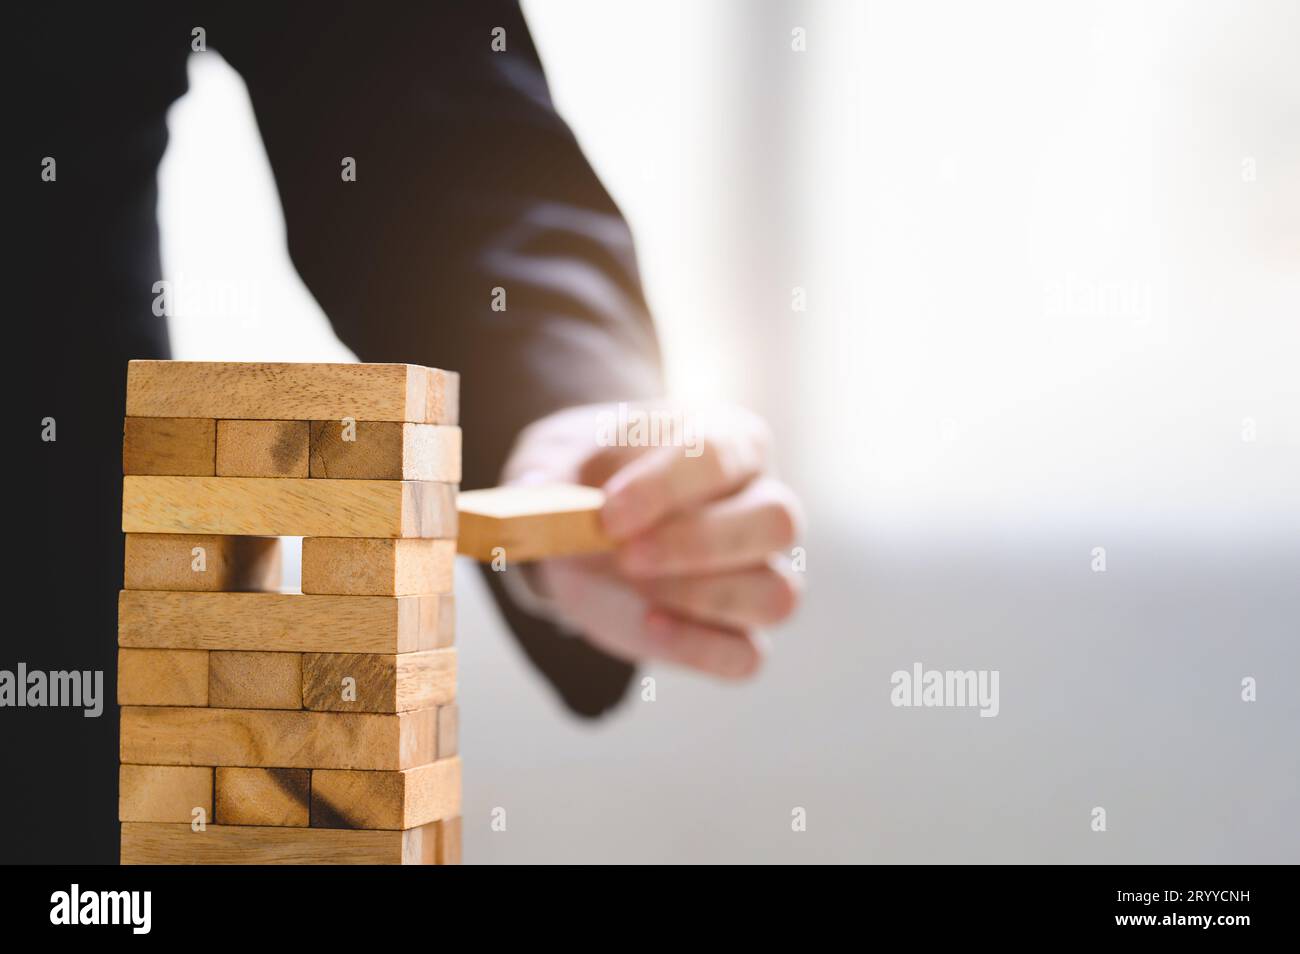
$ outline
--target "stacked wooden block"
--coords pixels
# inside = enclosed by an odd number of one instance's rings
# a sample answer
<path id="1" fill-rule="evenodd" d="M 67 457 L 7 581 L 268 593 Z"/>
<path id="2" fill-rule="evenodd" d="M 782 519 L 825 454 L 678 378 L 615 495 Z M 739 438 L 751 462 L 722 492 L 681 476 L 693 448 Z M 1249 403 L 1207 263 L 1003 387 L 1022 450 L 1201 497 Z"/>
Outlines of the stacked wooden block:
<path id="1" fill-rule="evenodd" d="M 456 375 L 409 365 L 252 364 L 142 361 L 130 363 L 124 443 L 123 529 L 126 534 L 125 587 L 120 595 L 118 700 L 121 708 L 120 818 L 122 863 L 456 863 L 460 854 L 460 799 L 452 581 L 460 459 Z M 302 593 L 280 592 L 280 536 L 302 537 Z"/>

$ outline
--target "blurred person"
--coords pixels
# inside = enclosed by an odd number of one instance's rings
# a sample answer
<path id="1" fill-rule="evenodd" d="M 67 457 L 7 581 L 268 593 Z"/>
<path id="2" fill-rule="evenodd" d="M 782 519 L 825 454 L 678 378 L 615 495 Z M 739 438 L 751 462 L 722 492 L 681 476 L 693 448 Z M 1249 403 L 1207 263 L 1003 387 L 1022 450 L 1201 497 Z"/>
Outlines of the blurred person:
<path id="1" fill-rule="evenodd" d="M 727 407 L 700 419 L 694 447 L 599 441 L 600 417 L 617 408 L 666 408 L 659 348 L 640 285 L 629 229 L 551 103 L 539 59 L 516 3 L 476 2 L 403 6 L 349 5 L 341 16 L 319 5 L 133 5 L 71 18 L 56 8 L 24 13 L 24 46 L 41 54 L 29 67 L 16 141 L 31 152 L 21 231 L 35 236 L 31 287 L 52 293 L 29 324 L 33 352 L 49 356 L 25 398 L 33 419 L 55 418 L 59 437 L 39 453 L 45 500 L 30 509 L 39 558 L 26 564 L 23 597 L 49 610 L 41 625 L 10 640 L 17 658 L 38 666 L 115 671 L 115 598 L 122 578 L 120 439 L 128 359 L 170 357 L 167 324 L 152 311 L 160 264 L 156 174 L 167 143 L 166 110 L 187 91 L 186 61 L 200 40 L 239 71 L 248 88 L 283 206 L 292 261 L 344 344 L 365 362 L 411 362 L 461 372 L 466 489 L 508 481 L 577 480 L 605 488 L 604 524 L 621 546 L 610 556 L 556 560 L 485 578 L 522 649 L 573 712 L 596 717 L 622 698 L 640 660 L 666 660 L 724 680 L 752 676 L 764 656 L 760 629 L 788 617 L 798 600 L 794 576 L 779 564 L 799 533 L 798 501 L 769 471 L 767 428 L 749 412 Z M 7 793 L 6 815 L 25 819 L 9 848 L 24 861 L 113 861 L 118 830 L 103 817 L 113 810 L 116 724 L 111 718 L 73 725 L 29 712 L 18 715 L 7 765 L 21 765 L 40 785 Z M 35 175 L 48 156 L 58 164 L 52 181 Z M 355 181 L 340 176 L 345 158 L 355 161 Z M 505 310 L 491 307 L 498 287 L 507 293 Z"/>

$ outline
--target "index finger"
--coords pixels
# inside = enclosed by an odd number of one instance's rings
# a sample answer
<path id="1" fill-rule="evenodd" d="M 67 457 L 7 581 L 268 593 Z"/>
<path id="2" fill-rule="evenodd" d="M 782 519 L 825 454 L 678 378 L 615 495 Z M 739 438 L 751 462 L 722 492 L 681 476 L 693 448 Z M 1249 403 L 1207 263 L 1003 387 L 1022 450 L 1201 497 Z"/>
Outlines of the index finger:
<path id="1" fill-rule="evenodd" d="M 631 461 L 612 475 L 603 487 L 607 498 L 601 517 L 607 533 L 619 541 L 642 532 L 674 513 L 727 495 L 743 487 L 763 471 L 766 455 L 766 437 L 761 427 L 738 421 L 729 427 L 713 434 L 699 444 L 693 457 L 686 448 L 664 446 Z"/>

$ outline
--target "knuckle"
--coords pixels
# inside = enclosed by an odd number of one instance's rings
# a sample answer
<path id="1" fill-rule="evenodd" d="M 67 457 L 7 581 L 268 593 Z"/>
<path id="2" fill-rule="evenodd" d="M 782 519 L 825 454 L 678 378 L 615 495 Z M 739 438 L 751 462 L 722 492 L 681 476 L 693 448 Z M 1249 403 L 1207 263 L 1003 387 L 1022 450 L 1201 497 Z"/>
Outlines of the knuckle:
<path id="1" fill-rule="evenodd" d="M 705 441 L 703 453 L 697 461 L 703 472 L 704 483 L 710 486 L 715 486 L 730 482 L 735 466 L 731 449 L 725 442 L 710 439 Z"/>
<path id="2" fill-rule="evenodd" d="M 734 486 L 745 482 L 765 469 L 772 443 L 772 435 L 768 423 L 757 415 L 742 408 L 735 408 L 715 422 L 703 443 L 704 451 L 700 459 L 709 467 L 708 476 L 715 486 Z"/>
<path id="3" fill-rule="evenodd" d="M 782 548 L 792 545 L 801 537 L 804 519 L 801 505 L 794 493 L 787 487 L 778 484 L 771 500 L 768 505 L 777 547 Z"/>

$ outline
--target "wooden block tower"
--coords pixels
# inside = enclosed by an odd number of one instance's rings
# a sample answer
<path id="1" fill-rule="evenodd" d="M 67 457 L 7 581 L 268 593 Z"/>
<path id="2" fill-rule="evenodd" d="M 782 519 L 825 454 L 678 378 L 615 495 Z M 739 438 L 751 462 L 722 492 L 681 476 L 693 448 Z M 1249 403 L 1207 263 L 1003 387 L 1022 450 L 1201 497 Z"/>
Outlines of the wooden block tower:
<path id="1" fill-rule="evenodd" d="M 452 572 L 456 546 L 461 433 L 457 425 L 457 375 L 400 364 L 276 364 L 134 361 L 129 365 L 124 447 L 125 580 L 119 603 L 120 805 L 123 864 L 456 863 L 460 860 L 461 765 L 458 756 Z M 281 592 L 279 536 L 302 536 L 302 593 Z"/>

